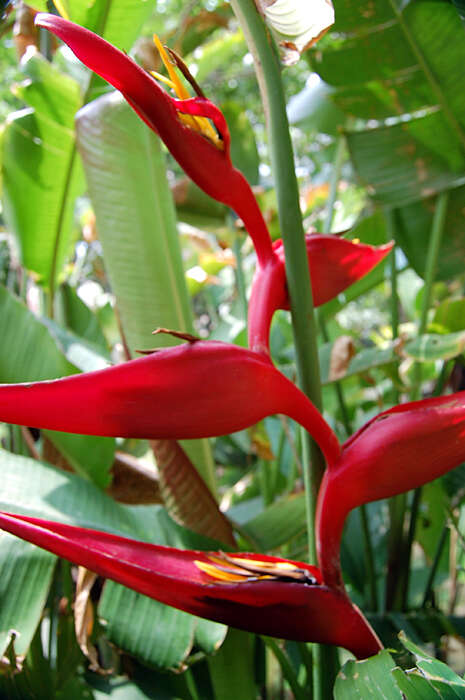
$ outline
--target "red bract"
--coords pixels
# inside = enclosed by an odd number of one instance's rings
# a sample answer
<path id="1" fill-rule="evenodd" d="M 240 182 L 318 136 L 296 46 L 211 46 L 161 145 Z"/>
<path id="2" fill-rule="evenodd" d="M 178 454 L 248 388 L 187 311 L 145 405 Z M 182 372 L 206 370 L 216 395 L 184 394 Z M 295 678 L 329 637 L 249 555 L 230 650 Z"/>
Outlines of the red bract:
<path id="1" fill-rule="evenodd" d="M 403 404 L 377 415 L 346 441 L 339 457 L 334 463 L 330 463 L 323 480 L 319 496 L 317 512 L 317 534 L 320 564 L 325 583 L 334 586 L 342 586 L 339 562 L 340 541 L 345 520 L 350 510 L 362 504 L 396 495 L 421 486 L 448 472 L 465 460 L 465 392 Z"/>
<path id="2" fill-rule="evenodd" d="M 254 242 L 259 262 L 267 260 L 271 254 L 271 239 L 252 191 L 242 174 L 232 166 L 230 155 L 230 137 L 226 122 L 220 110 L 208 100 L 202 97 L 180 100 L 172 98 L 161 88 L 153 77 L 122 52 L 91 31 L 55 15 L 40 13 L 34 23 L 51 31 L 66 43 L 82 62 L 120 91 L 131 106 L 150 128 L 158 134 L 174 157 L 190 178 L 210 196 L 234 209 L 243 221 Z M 193 115 L 210 119 L 220 134 L 221 148 L 184 121 L 180 115 Z"/>
<path id="3" fill-rule="evenodd" d="M 149 544 L 101 532 L 23 516 L 0 513 L 0 527 L 9 532 L 159 601 L 196 615 L 254 632 L 288 639 L 317 642 L 345 647 L 361 658 L 375 654 L 382 648 L 379 640 L 359 611 L 344 594 L 330 589 L 322 584 L 319 570 L 306 564 L 263 555 L 247 554 L 235 554 L 226 556 L 222 553 L 181 550 Z M 247 566 L 257 569 L 259 573 L 244 569 L 240 574 L 242 561 Z M 269 574 L 267 566 L 283 573 Z M 302 580 L 292 580 L 292 575 L 300 576 Z"/>
<path id="4" fill-rule="evenodd" d="M 0 420 L 33 427 L 92 435 L 146 438 L 188 439 L 218 436 L 243 429 L 272 414 L 283 413 L 303 425 L 319 444 L 328 462 L 336 459 L 341 449 L 336 436 L 310 400 L 291 382 L 273 367 L 267 358 L 245 349 L 215 341 L 200 341 L 158 351 L 142 358 L 94 372 L 29 384 L 0 384 Z"/>
<path id="5" fill-rule="evenodd" d="M 364 276 L 388 255 L 393 246 L 393 242 L 377 247 L 355 242 L 332 235 L 306 234 L 306 244 L 312 287 L 314 306 L 322 305 L 342 292 L 350 285 Z M 258 352 L 268 352 L 268 339 L 272 316 L 277 309 L 290 309 L 290 302 L 286 284 L 284 253 L 283 241 L 279 240 L 273 244 L 273 255 L 265 266 L 258 267 L 253 283 L 249 311 L 249 347 Z"/>

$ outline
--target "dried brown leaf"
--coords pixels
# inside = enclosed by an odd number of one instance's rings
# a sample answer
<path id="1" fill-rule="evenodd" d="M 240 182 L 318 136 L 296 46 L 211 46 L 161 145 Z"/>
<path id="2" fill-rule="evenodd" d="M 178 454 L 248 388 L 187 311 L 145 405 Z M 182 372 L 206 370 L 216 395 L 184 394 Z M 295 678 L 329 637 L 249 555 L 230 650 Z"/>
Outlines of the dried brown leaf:
<path id="1" fill-rule="evenodd" d="M 220 510 L 214 498 L 187 455 L 176 440 L 154 440 L 150 442 L 158 464 L 160 490 L 169 514 L 178 522 L 184 526 L 200 534 L 214 538 L 235 548 L 234 536 L 230 523 Z"/>
<path id="2" fill-rule="evenodd" d="M 351 360 L 356 353 L 355 346 L 352 336 L 340 336 L 334 343 L 331 350 L 329 374 L 329 380 L 333 381 L 344 378 Z"/>

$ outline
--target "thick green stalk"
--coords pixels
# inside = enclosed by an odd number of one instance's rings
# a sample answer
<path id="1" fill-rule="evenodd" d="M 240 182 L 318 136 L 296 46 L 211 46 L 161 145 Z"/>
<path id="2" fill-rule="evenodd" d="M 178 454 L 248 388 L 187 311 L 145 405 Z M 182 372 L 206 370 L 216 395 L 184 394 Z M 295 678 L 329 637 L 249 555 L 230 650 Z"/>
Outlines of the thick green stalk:
<path id="1" fill-rule="evenodd" d="M 321 407 L 321 390 L 316 339 L 316 329 L 309 273 L 292 146 L 290 138 L 285 99 L 281 76 L 281 67 L 275 46 L 252 0 L 232 0 L 231 4 L 244 33 L 249 49 L 253 55 L 267 122 L 270 152 L 277 195 L 279 217 L 285 251 L 287 279 L 290 296 L 299 382 L 301 388 L 311 399 L 317 407 Z M 311 444 L 312 468 L 310 475 L 308 465 L 304 465 L 304 477 L 310 493 L 308 504 L 311 515 L 309 519 L 309 544 L 312 560 L 315 555 L 313 538 L 314 504 L 324 469 L 324 463 L 315 446 Z"/>
<path id="2" fill-rule="evenodd" d="M 231 4 L 243 31 L 249 49 L 253 56 L 267 123 L 269 146 L 278 204 L 278 212 L 285 252 L 287 284 L 290 296 L 299 386 L 319 409 L 322 403 L 317 344 L 317 333 L 303 227 L 299 203 L 299 196 L 283 86 L 281 78 L 281 68 L 276 47 L 259 14 L 253 0 L 231 0 Z M 316 561 L 314 530 L 316 501 L 324 469 L 324 460 L 315 443 L 305 434 L 303 441 L 303 468 L 306 498 L 308 544 L 310 561 Z M 321 645 L 315 645 L 314 685 L 315 689 L 315 700 L 323 700 L 330 696 L 335 677 L 331 651 Z"/>

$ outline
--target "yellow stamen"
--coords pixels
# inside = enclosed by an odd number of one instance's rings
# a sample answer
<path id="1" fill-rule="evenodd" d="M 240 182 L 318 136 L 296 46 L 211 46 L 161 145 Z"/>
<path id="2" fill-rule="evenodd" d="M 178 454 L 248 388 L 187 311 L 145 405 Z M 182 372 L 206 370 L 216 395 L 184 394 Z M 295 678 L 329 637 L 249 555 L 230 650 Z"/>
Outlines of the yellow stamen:
<path id="1" fill-rule="evenodd" d="M 221 581 L 230 582 L 242 582 L 247 580 L 247 574 L 235 574 L 221 570 L 214 565 L 206 563 L 201 561 L 195 560 L 194 564 L 202 571 L 213 578 Z"/>
<path id="2" fill-rule="evenodd" d="M 58 12 L 62 18 L 69 20 L 70 19 L 69 14 L 66 9 L 62 1 L 60 0 L 53 0 L 53 3 L 58 11 Z"/>
<path id="3" fill-rule="evenodd" d="M 171 80 L 174 85 L 174 89 L 179 99 L 189 99 L 190 96 L 187 90 L 181 82 L 169 57 L 157 35 L 153 34 L 153 40 L 160 54 L 160 56 Z"/>
<path id="4" fill-rule="evenodd" d="M 153 34 L 153 40 L 158 50 L 163 63 L 168 73 L 169 79 L 152 70 L 151 74 L 158 80 L 169 86 L 180 100 L 188 100 L 191 96 L 187 89 L 182 83 L 171 60 L 157 35 Z M 224 148 L 223 142 L 219 137 L 209 120 L 204 117 L 198 117 L 180 113 L 179 116 L 182 122 L 191 128 L 207 137 L 216 146 L 220 149 Z"/>
<path id="5" fill-rule="evenodd" d="M 165 84 L 175 91 L 175 86 L 173 82 L 170 79 L 155 71 L 150 71 L 151 74 L 156 80 Z"/>
<path id="6" fill-rule="evenodd" d="M 279 569 L 285 572 L 291 570 L 298 570 L 298 567 L 289 562 L 272 562 L 254 559 L 248 559 L 230 556 L 229 559 L 230 561 L 235 563 L 239 566 L 241 566 L 241 562 L 248 564 L 253 565 L 254 568 L 259 568 L 265 570 L 272 568 L 273 569 Z"/>

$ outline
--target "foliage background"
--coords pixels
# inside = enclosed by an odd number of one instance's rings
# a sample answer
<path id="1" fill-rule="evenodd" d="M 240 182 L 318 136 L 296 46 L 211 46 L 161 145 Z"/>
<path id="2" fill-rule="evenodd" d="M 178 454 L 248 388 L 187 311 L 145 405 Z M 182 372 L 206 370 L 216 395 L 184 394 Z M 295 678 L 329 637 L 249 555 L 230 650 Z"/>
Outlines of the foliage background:
<path id="1" fill-rule="evenodd" d="M 4 78 L 0 87 L 2 206 L 0 249 L 0 382 L 45 379 L 100 367 L 160 342 L 150 334 L 156 326 L 195 331 L 202 336 L 246 345 L 246 298 L 256 263 L 250 242 L 230 213 L 189 184 L 156 139 L 113 92 L 66 51 L 32 29 L 30 9 L 18 4 L 3 18 L 0 52 Z M 464 291 L 465 101 L 460 87 L 465 41 L 460 4 L 441 0 L 378 0 L 368 4 L 335 0 L 336 26 L 297 64 L 283 70 L 305 226 L 321 232 L 350 230 L 350 236 L 375 245 L 396 238 L 396 256 L 319 311 L 320 355 L 326 416 L 343 439 L 375 414 L 403 400 L 462 388 L 465 334 Z M 193 505 L 205 496 L 199 472 L 237 529 L 239 546 L 299 558 L 306 557 L 305 522 L 298 430 L 278 418 L 271 418 L 245 432 L 185 447 L 194 465 L 184 464 L 180 485 L 145 443 L 49 433 L 35 434 L 10 426 L 2 427 L 2 508 L 112 531 L 160 543 L 199 548 L 213 546 L 205 537 L 224 542 L 230 533 L 216 508 L 204 505 L 206 524 L 201 529 Z M 227 630 L 164 607 L 110 582 L 94 590 L 95 622 L 90 642 L 97 647 L 100 666 L 113 671 L 103 678 L 92 672 L 74 638 L 72 602 L 73 568 L 4 535 L 0 541 L 0 647 L 10 662 L 0 680 L 1 691 L 14 697 L 79 697 L 257 697 L 279 697 L 294 679 L 304 694 L 311 686 L 311 657 L 307 645 L 279 645 L 241 633 Z M 400 648 L 396 633 L 402 628 L 414 642 L 433 645 L 438 655 L 463 673 L 463 599 L 463 523 L 464 470 L 460 469 L 423 489 L 422 495 L 375 503 L 350 515 L 343 546 L 343 566 L 351 596 L 366 612 L 386 644 Z M 225 111 L 232 134 L 234 160 L 255 186 L 274 238 L 280 235 L 265 126 L 251 58 L 229 6 L 218 2 L 98 0 L 93 4 L 72 0 L 69 15 L 130 53 L 147 67 L 158 68 L 150 37 L 154 31 L 183 55 L 207 95 Z M 289 316 L 283 312 L 276 317 L 272 331 L 272 356 L 288 377 L 296 374 Z M 338 375 L 331 368 L 336 353 L 342 360 Z M 134 488 L 134 471 L 145 487 Z"/>

